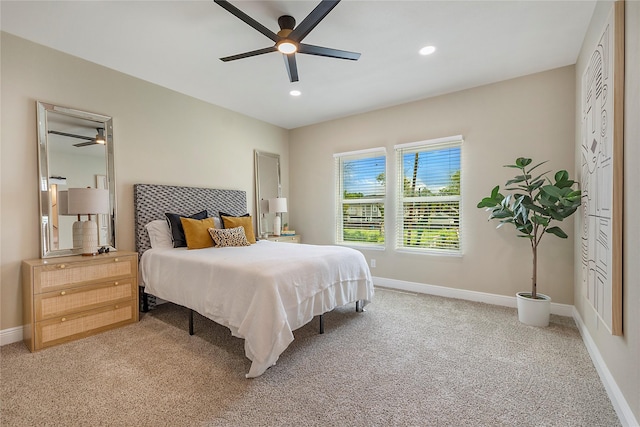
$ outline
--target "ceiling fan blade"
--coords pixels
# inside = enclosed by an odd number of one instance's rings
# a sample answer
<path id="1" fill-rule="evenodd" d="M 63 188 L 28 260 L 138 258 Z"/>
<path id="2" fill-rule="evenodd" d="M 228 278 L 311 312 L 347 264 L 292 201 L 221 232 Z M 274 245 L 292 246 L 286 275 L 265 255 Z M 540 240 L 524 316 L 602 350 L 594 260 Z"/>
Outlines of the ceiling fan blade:
<path id="1" fill-rule="evenodd" d="M 276 34 L 243 12 L 242 11 L 225 0 L 214 0 L 216 3 L 235 16 L 264 35 L 273 41 L 276 42 L 280 39 Z"/>
<path id="2" fill-rule="evenodd" d="M 320 56 L 351 60 L 358 60 L 361 54 L 360 53 L 341 50 L 306 44 L 300 43 L 298 49 L 298 53 L 308 54 Z"/>
<path id="3" fill-rule="evenodd" d="M 340 0 L 322 0 L 310 14 L 289 34 L 288 38 L 297 42 L 301 42 L 330 11 L 338 4 Z"/>
<path id="4" fill-rule="evenodd" d="M 93 145 L 97 145 L 100 143 L 98 143 L 94 140 L 90 141 L 76 144 L 73 144 L 74 147 L 81 147 Z"/>
<path id="5" fill-rule="evenodd" d="M 80 139 L 83 139 L 89 141 L 95 141 L 95 138 L 74 134 L 63 132 L 53 130 L 49 130 L 48 133 L 50 134 L 54 134 L 69 137 Z"/>
<path id="6" fill-rule="evenodd" d="M 250 57 L 277 51 L 277 47 L 274 46 L 252 51 L 239 54 L 226 57 L 220 58 L 223 62 L 226 62 Z"/>
<path id="7" fill-rule="evenodd" d="M 296 65 L 295 53 L 290 54 L 283 54 L 284 59 L 287 70 L 289 77 L 291 83 L 299 81 L 298 77 L 297 64 Z"/>

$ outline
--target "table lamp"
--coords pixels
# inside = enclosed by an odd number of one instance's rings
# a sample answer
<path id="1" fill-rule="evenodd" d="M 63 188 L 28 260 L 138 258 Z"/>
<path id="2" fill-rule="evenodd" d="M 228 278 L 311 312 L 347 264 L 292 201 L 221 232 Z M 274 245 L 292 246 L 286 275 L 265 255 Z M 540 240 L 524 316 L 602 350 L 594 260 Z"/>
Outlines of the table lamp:
<path id="1" fill-rule="evenodd" d="M 78 215 L 78 219 L 82 215 L 87 215 L 89 220 L 81 222 L 82 230 L 82 255 L 89 256 L 97 254 L 98 244 L 98 228 L 96 222 L 91 219 L 91 215 L 102 214 L 109 214 L 109 191 L 106 189 L 84 188 L 69 188 L 67 195 L 68 204 L 67 209 L 68 214 Z M 76 228 L 77 221 L 74 225 L 74 231 Z"/>

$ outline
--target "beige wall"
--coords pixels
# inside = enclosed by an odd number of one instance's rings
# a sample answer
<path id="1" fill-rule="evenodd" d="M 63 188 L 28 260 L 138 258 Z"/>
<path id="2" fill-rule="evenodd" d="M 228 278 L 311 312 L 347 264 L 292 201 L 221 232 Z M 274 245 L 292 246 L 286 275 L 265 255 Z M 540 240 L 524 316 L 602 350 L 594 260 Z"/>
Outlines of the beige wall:
<path id="1" fill-rule="evenodd" d="M 286 130 L 177 93 L 2 32 L 1 47 L 1 119 L 0 172 L 1 176 L 0 239 L 1 286 L 0 330 L 22 326 L 20 262 L 24 259 L 37 258 L 39 254 L 36 135 L 36 99 L 74 108 L 113 116 L 118 209 L 117 228 L 117 247 L 133 251 L 134 245 L 132 187 L 134 183 L 155 183 L 246 190 L 250 213 L 254 210 L 253 149 L 281 154 L 284 194 L 288 194 L 288 134 Z"/>
<path id="2" fill-rule="evenodd" d="M 512 175 L 514 169 L 502 168 L 522 155 L 540 161 L 549 160 L 548 169 L 567 169 L 573 176 L 574 158 L 573 154 L 575 97 L 574 66 L 554 70 L 486 86 L 293 130 L 290 137 L 291 211 L 295 212 L 294 228 L 302 234 L 305 242 L 323 244 L 333 243 L 335 225 L 333 153 L 376 147 L 387 147 L 387 176 L 395 176 L 394 144 L 463 134 L 464 139 L 462 165 L 462 230 L 464 255 L 460 258 L 395 252 L 392 239 L 395 225 L 392 216 L 387 215 L 387 249 L 383 251 L 363 250 L 367 259 L 376 258 L 377 267 L 371 271 L 377 277 L 511 296 L 530 289 L 531 267 L 531 252 L 527 241 L 517 237 L 513 228 L 494 229 L 496 224 L 487 222 L 487 212 L 476 208 L 477 203 L 497 184 L 503 185 Z M 549 235 L 542 241 L 539 265 L 538 290 L 551 296 L 556 303 L 573 304 L 573 218 L 563 228 L 572 235 L 565 241 Z M 395 189 L 389 184 L 387 212 L 395 210 L 393 200 Z"/>
<path id="3" fill-rule="evenodd" d="M 638 309 L 640 305 L 640 245 L 640 170 L 637 163 L 640 158 L 640 76 L 640 1 L 626 1 L 625 92 L 624 179 L 623 274 L 623 337 L 612 336 L 602 324 L 598 324 L 596 314 L 586 298 L 581 279 L 580 242 L 576 241 L 574 304 L 606 365 L 625 398 L 636 420 L 640 422 L 640 313 Z M 598 2 L 576 66 L 576 103 L 579 107 L 582 94 L 580 82 L 585 65 L 590 58 L 590 53 L 597 41 L 612 6 L 612 2 Z M 576 166 L 580 161 L 580 137 L 581 115 L 578 109 L 575 116 L 576 133 Z M 575 233 L 579 233 L 582 219 L 578 214 Z"/>

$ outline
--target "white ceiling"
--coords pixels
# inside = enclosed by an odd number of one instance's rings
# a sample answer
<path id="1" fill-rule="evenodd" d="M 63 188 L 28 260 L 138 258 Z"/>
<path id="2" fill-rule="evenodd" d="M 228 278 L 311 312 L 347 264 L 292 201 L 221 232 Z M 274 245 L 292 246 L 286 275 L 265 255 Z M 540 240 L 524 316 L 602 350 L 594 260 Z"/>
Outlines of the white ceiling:
<path id="1" fill-rule="evenodd" d="M 304 39 L 305 43 L 363 53 L 359 61 L 351 61 L 297 54 L 300 82 L 290 84 L 281 54 L 275 52 L 223 64 L 218 58 L 270 46 L 273 42 L 210 0 L 190 1 L 7 1 L 0 2 L 1 30 L 156 84 L 288 129 L 373 110 L 568 65 L 575 63 L 596 2 L 575 0 L 522 1 L 518 0 L 486 1 L 370 1 L 344 0 Z M 230 0 L 234 5 L 273 31 L 278 32 L 277 17 L 286 14 L 294 16 L 299 24 L 319 1 L 256 1 Z M 417 50 L 426 45 L 435 45 L 438 50 L 432 56 L 419 56 Z M 291 97 L 288 92 L 294 88 L 303 92 L 301 97 Z"/>

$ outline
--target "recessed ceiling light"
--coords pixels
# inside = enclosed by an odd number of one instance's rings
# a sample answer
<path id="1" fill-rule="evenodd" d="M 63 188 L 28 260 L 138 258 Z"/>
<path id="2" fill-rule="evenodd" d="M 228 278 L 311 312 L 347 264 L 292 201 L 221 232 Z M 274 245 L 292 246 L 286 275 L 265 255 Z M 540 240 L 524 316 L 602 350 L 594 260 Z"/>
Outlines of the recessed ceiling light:
<path id="1" fill-rule="evenodd" d="M 301 95 L 301 92 L 298 90 L 292 90 L 288 93 L 290 93 L 290 95 L 296 97 Z"/>
<path id="2" fill-rule="evenodd" d="M 422 48 L 419 50 L 420 55 L 429 55 L 435 52 L 436 48 L 433 46 L 426 46 Z"/>

